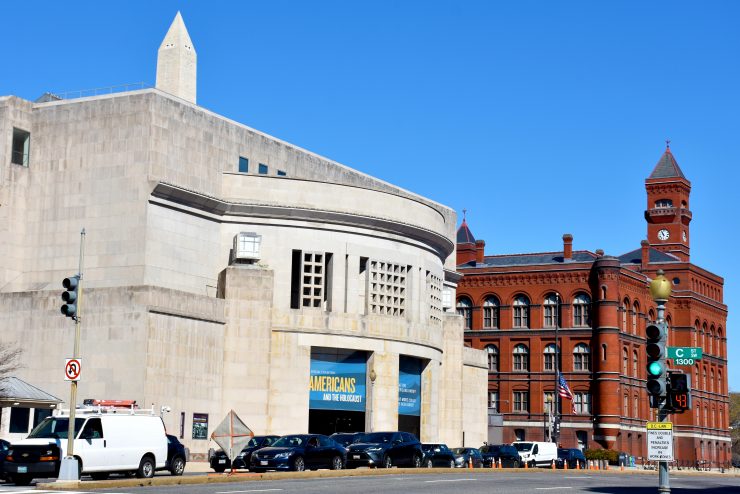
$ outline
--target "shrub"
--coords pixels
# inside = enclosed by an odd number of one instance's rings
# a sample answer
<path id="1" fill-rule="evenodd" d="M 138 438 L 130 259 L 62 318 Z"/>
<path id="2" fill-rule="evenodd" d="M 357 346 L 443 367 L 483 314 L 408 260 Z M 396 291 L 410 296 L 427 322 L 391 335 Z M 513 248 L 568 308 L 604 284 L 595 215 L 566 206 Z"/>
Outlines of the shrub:
<path id="1" fill-rule="evenodd" d="M 584 453 L 587 460 L 607 460 L 611 464 L 615 465 L 618 464 L 619 452 L 613 450 L 597 449 L 587 449 Z"/>

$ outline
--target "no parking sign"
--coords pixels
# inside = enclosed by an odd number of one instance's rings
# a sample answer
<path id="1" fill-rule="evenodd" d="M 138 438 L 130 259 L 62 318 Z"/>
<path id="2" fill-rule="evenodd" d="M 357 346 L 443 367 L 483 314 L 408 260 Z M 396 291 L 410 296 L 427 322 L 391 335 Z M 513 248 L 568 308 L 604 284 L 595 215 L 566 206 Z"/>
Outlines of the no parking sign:
<path id="1" fill-rule="evenodd" d="M 80 377 L 81 369 L 81 359 L 65 359 L 65 381 L 78 381 Z"/>

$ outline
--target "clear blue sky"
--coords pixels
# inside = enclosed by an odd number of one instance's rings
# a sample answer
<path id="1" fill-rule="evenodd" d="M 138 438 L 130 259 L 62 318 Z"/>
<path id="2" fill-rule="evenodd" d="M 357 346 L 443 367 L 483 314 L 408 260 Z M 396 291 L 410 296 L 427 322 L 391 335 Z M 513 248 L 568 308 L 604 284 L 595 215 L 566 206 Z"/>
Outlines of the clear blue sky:
<path id="1" fill-rule="evenodd" d="M 740 390 L 740 342 L 734 329 L 740 304 L 740 257 L 734 252 L 740 242 L 737 145 L 740 128 L 740 2 L 732 1 L 467 1 L 211 1 L 39 2 L 2 2 L 0 93 L 34 99 L 46 91 L 61 92 L 136 82 L 154 83 L 157 49 L 177 10 L 181 10 L 198 55 L 198 103 L 203 107 L 455 208 L 468 210 L 468 222 L 477 238 L 486 239 L 488 254 L 561 250 L 563 232 L 574 234 L 574 249 L 602 249 L 615 256 L 637 248 L 646 235 L 644 181 L 662 154 L 667 137 L 681 168 L 692 183 L 692 262 L 725 278 L 725 302 L 730 308 L 728 327 L 731 389 Z"/>

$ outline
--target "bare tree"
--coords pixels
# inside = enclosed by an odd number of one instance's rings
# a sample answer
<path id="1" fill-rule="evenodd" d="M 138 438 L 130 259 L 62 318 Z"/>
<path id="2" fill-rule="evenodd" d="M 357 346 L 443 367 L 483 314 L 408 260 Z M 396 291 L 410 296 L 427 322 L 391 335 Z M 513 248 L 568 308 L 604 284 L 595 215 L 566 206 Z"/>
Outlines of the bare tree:
<path id="1" fill-rule="evenodd" d="M 0 347 L 0 378 L 8 377 L 10 374 L 20 366 L 20 358 L 22 351 L 19 346 L 6 346 Z"/>

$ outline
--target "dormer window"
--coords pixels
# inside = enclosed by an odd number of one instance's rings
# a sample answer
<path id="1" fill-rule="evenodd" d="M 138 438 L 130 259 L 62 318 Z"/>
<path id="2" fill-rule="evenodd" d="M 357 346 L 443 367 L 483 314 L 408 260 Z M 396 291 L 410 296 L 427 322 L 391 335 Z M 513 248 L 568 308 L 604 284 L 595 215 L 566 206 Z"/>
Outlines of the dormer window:
<path id="1" fill-rule="evenodd" d="M 672 200 L 668 199 L 661 199 L 655 202 L 655 208 L 672 208 L 673 206 Z"/>

